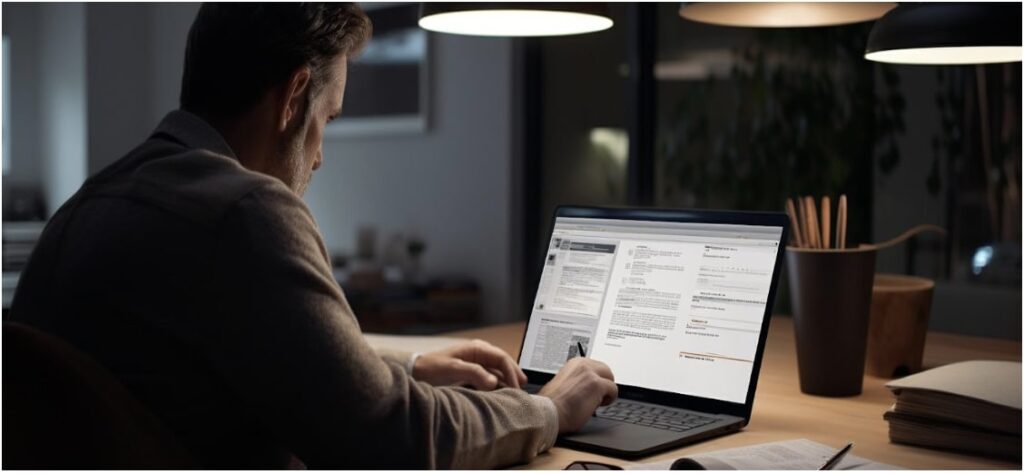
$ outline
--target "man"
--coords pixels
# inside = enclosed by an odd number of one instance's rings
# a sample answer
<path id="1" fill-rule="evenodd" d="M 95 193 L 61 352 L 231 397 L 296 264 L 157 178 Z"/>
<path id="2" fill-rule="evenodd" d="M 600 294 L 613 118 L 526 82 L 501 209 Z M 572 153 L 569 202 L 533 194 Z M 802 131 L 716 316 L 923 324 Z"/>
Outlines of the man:
<path id="1" fill-rule="evenodd" d="M 87 181 L 50 221 L 22 278 L 13 303 L 12 316 L 63 338 L 107 367 L 179 437 L 204 468 L 281 468 L 296 458 L 310 467 L 487 468 L 528 461 L 552 445 L 557 433 L 578 429 L 600 403 L 609 403 L 617 394 L 609 368 L 597 361 L 574 358 L 536 397 L 517 389 L 526 377 L 506 353 L 480 341 L 415 358 L 408 354 L 378 354 L 367 345 L 341 291 L 332 278 L 328 256 L 313 218 L 300 198 L 322 160 L 322 128 L 341 112 L 348 61 L 368 38 L 371 24 L 358 7 L 350 4 L 204 4 L 189 33 L 179 110 L 170 113 L 146 142 Z"/>

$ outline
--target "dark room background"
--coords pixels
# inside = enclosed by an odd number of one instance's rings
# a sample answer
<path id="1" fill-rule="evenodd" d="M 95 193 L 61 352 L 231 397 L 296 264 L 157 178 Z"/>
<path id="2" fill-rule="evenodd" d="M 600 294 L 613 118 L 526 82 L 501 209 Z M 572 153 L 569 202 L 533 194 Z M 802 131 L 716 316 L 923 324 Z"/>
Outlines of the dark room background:
<path id="1" fill-rule="evenodd" d="M 539 196 L 522 200 L 534 213 L 526 265 L 537 265 L 550 228 L 550 215 L 559 203 L 783 211 L 786 197 L 847 194 L 850 199 L 850 238 L 854 243 L 883 242 L 918 224 L 936 224 L 949 230 L 948 236 L 923 235 L 879 254 L 878 272 L 921 275 L 937 281 L 931 329 L 1018 339 L 1020 333 L 1021 277 L 1021 63 L 978 66 L 916 66 L 879 64 L 862 58 L 871 23 L 811 28 L 738 28 L 702 24 L 680 19 L 677 3 L 611 5 L 616 26 L 597 34 L 535 40 L 526 49 L 526 64 L 539 70 L 526 75 L 540 100 L 531 101 L 541 125 L 530 129 L 538 155 L 525 158 Z M 789 312 L 785 287 L 776 311 Z M 631 124 L 653 124 L 648 131 Z"/>
<path id="2" fill-rule="evenodd" d="M 536 39 L 483 38 L 427 33 L 406 35 L 398 24 L 378 56 L 384 65 L 409 71 L 418 93 L 409 95 L 413 120 L 327 134 L 324 161 L 305 198 L 344 277 L 367 265 L 383 269 L 383 297 L 397 313 L 432 312 L 432 318 L 409 331 L 435 332 L 473 324 L 519 321 L 526 318 L 554 208 L 559 204 L 622 205 L 782 211 L 786 196 L 846 193 L 850 198 L 850 235 L 853 243 L 884 241 L 917 224 L 937 224 L 949 230 L 948 236 L 925 235 L 879 254 L 878 271 L 926 276 L 937 280 L 931 327 L 938 330 L 1018 339 L 1021 326 L 1021 64 L 978 66 L 884 66 L 862 58 L 870 23 L 818 28 L 757 29 L 710 26 L 681 19 L 678 3 L 611 4 L 614 27 L 594 34 Z M 138 144 L 177 103 L 185 36 L 199 5 L 190 3 L 118 4 L 3 4 L 5 111 L 3 189 L 5 230 L 28 221 L 42 222 L 88 177 Z M 4 297 L 9 297 L 8 255 L 5 241 Z M 445 308 L 458 307 L 462 320 L 445 320 Z M 785 292 L 776 310 L 788 312 Z"/>

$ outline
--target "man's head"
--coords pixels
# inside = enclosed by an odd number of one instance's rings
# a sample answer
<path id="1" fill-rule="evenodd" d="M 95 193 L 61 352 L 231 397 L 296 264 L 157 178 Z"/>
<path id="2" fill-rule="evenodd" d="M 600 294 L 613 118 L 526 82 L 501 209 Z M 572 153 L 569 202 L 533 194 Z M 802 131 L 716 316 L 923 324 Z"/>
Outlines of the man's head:
<path id="1" fill-rule="evenodd" d="M 263 4 L 215 3 L 202 6 L 189 32 L 181 94 L 181 108 L 201 116 L 220 130 L 245 166 L 279 178 L 301 197 L 313 172 L 322 162 L 322 136 L 324 125 L 340 113 L 347 71 L 347 60 L 361 49 L 371 33 L 371 23 L 359 7 L 350 3 L 283 3 Z"/>

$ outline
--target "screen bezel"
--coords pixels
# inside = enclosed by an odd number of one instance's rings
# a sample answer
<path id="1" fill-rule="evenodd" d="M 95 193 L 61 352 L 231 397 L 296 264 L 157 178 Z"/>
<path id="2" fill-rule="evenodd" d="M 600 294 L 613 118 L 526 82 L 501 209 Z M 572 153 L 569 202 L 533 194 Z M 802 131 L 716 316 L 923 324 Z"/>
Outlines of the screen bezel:
<path id="1" fill-rule="evenodd" d="M 552 233 L 557 218 L 564 217 L 673 222 L 687 223 L 730 224 L 778 227 L 782 229 L 769 291 L 745 402 L 740 403 L 621 384 L 617 384 L 619 389 L 619 397 L 690 409 L 707 413 L 732 415 L 743 419 L 745 424 L 749 421 L 761 366 L 786 245 L 789 233 L 789 221 L 785 213 L 764 212 L 639 208 L 621 208 L 578 206 L 559 206 L 553 215 L 550 228 Z M 523 368 L 530 383 L 542 385 L 553 379 L 554 374 Z M 533 314 L 533 302 L 530 302 L 530 309 L 516 361 L 521 362 L 530 318 Z M 535 299 L 540 279 L 538 274 L 533 285 Z"/>

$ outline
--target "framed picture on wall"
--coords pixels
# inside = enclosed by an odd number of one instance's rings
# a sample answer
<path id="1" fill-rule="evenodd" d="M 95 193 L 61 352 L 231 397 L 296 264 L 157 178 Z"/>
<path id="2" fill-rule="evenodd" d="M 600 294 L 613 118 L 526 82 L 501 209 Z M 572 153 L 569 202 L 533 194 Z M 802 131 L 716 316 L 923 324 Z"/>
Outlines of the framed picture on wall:
<path id="1" fill-rule="evenodd" d="M 350 137 L 424 132 L 427 128 L 428 106 L 428 34 L 418 26 L 419 3 L 361 3 L 373 24 L 373 35 L 360 56 L 350 63 L 342 115 L 326 127 L 325 134 L 330 137 Z"/>

